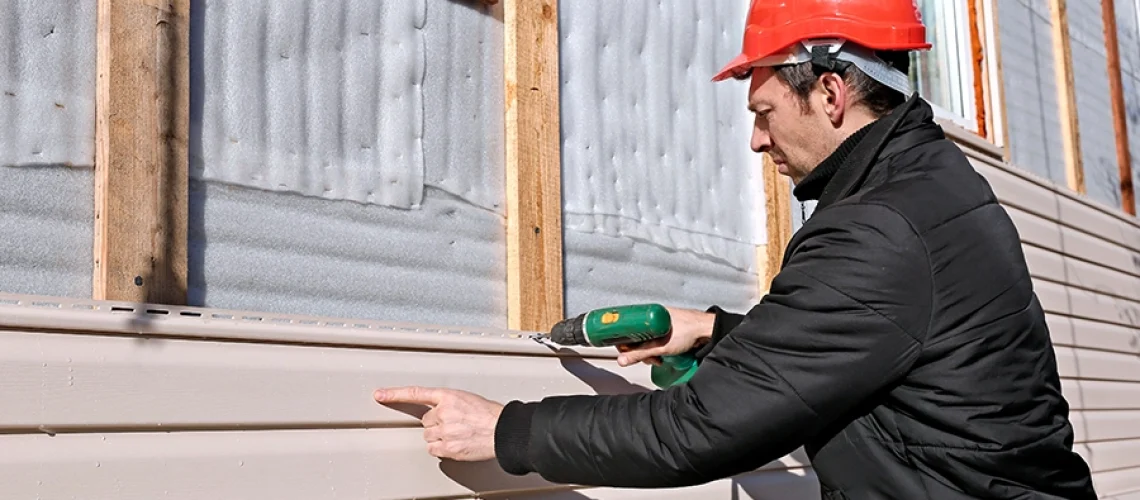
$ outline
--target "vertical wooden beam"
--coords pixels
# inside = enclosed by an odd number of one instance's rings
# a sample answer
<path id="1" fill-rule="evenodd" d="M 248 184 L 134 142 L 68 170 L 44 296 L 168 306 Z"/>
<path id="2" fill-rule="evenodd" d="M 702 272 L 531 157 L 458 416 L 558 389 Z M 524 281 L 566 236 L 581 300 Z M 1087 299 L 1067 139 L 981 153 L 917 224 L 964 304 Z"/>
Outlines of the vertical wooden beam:
<path id="1" fill-rule="evenodd" d="M 989 139 L 987 116 L 987 96 L 985 80 L 986 73 L 985 68 L 986 63 L 985 48 L 981 32 L 982 26 L 979 10 L 978 1 L 969 1 L 968 6 L 968 20 L 970 29 L 971 59 L 973 70 L 973 82 L 976 120 L 979 136 Z"/>
<path id="2" fill-rule="evenodd" d="M 1113 118 L 1120 178 L 1121 200 L 1122 209 L 1131 216 L 1136 214 L 1129 145 L 1129 139 L 1121 70 L 1114 0 L 1101 0 L 1105 38 L 1110 96 Z"/>
<path id="3" fill-rule="evenodd" d="M 505 31 L 506 164 L 507 204 L 508 328 L 543 332 L 563 318 L 563 295 L 561 195 L 558 9 L 557 0 L 505 0 L 503 4 Z"/>
<path id="4" fill-rule="evenodd" d="M 763 154 L 763 180 L 765 195 L 765 204 L 767 243 L 759 246 L 757 258 L 761 296 L 767 293 L 774 278 L 780 271 L 786 247 L 793 233 L 791 214 L 791 191 L 788 178 L 779 173 L 776 166 L 767 154 Z"/>
<path id="5" fill-rule="evenodd" d="M 1066 173 L 1068 187 L 1079 193 L 1086 193 L 1081 154 L 1074 77 L 1072 66 L 1071 47 L 1068 25 L 1066 0 L 1050 0 L 1055 76 L 1057 89 Z"/>
<path id="6" fill-rule="evenodd" d="M 188 46 L 189 0 L 97 0 L 96 160 L 93 297 L 97 299 L 179 304 L 186 303 L 187 278 L 188 120 L 189 93 Z"/>

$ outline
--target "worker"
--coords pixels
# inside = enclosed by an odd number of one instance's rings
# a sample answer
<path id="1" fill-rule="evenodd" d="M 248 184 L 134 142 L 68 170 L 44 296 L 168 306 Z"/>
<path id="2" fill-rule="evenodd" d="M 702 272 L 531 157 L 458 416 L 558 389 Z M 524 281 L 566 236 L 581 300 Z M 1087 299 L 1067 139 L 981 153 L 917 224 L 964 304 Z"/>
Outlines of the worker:
<path id="1" fill-rule="evenodd" d="M 815 212 L 792 237 L 781 269 L 760 302 L 742 315 L 713 306 L 707 311 L 672 309 L 673 330 L 666 340 L 619 353 L 623 366 L 662 355 L 694 352 L 701 362 L 694 376 L 683 384 L 637 394 L 556 396 L 533 402 L 496 402 L 468 392 L 436 387 L 380 387 L 373 396 L 380 403 L 416 403 L 432 407 L 422 418 L 427 451 L 436 457 L 464 461 L 493 460 L 510 474 L 536 473 L 551 482 L 593 486 L 653 488 L 696 485 L 750 471 L 804 447 L 825 499 L 1096 499 L 1088 464 L 1072 450 L 1074 435 L 1042 306 L 1036 296 L 1016 229 L 987 182 L 933 120 L 932 107 L 912 90 L 908 77 L 910 51 L 930 49 L 914 0 L 752 0 L 741 53 L 713 78 L 748 80 L 748 106 L 755 118 L 750 148 L 770 156 L 781 174 L 791 177 L 798 200 L 818 200 Z"/>

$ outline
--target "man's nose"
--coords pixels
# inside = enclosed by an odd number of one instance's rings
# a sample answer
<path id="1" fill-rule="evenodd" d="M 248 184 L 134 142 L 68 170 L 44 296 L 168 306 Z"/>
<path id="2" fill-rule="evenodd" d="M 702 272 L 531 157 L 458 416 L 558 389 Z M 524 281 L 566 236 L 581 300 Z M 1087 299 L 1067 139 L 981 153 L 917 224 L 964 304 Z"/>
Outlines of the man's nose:
<path id="1" fill-rule="evenodd" d="M 754 152 L 761 153 L 767 152 L 771 147 L 770 135 L 764 130 L 759 127 L 754 127 L 751 142 L 751 148 Z"/>

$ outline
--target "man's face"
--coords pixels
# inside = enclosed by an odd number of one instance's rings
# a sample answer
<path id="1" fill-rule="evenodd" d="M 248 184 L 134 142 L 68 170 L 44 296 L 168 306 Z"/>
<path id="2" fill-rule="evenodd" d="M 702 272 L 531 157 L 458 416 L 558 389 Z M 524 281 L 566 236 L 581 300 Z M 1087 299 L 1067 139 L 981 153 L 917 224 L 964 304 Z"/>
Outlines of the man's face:
<path id="1" fill-rule="evenodd" d="M 751 140 L 751 147 L 753 151 L 768 153 L 781 174 L 788 176 L 797 184 L 833 151 L 837 145 L 834 140 L 834 126 L 825 113 L 817 109 L 817 91 L 813 91 L 806 110 L 789 86 L 776 77 L 773 68 L 764 67 L 755 69 L 752 74 L 749 95 L 749 108 L 755 115 L 754 129 Z"/>

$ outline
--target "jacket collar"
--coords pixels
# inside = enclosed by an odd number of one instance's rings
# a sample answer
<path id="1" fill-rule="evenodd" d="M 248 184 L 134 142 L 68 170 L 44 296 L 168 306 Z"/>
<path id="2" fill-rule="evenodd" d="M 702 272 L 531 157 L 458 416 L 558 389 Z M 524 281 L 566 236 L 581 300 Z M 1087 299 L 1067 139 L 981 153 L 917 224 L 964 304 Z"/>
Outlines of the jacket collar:
<path id="1" fill-rule="evenodd" d="M 794 194 L 799 201 L 818 200 L 817 211 L 854 193 L 865 181 L 872 167 L 879 158 L 886 157 L 924 142 L 944 137 L 942 130 L 933 121 L 933 109 L 915 93 L 911 98 L 886 115 L 868 125 L 851 136 L 796 186 Z M 897 140 L 907 135 L 906 140 Z"/>

